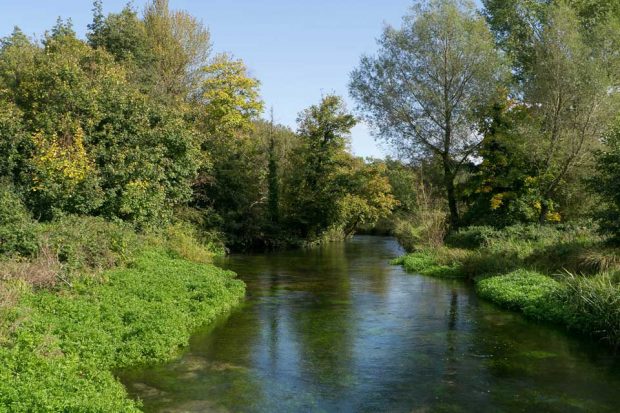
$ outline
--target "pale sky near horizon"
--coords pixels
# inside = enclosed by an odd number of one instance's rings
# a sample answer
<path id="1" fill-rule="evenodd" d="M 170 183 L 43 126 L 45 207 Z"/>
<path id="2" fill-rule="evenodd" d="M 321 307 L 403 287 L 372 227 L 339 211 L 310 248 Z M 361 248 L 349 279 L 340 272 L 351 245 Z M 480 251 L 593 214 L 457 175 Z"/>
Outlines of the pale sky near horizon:
<path id="1" fill-rule="evenodd" d="M 214 52 L 228 52 L 244 60 L 253 75 L 261 81 L 261 94 L 267 109 L 273 105 L 276 122 L 295 128 L 297 114 L 309 105 L 317 103 L 323 94 L 334 93 L 344 96 L 351 110 L 355 106 L 348 94 L 347 86 L 350 72 L 356 67 L 362 54 L 372 54 L 376 49 L 376 40 L 380 35 L 385 24 L 400 25 L 401 18 L 413 4 L 412 0 L 261 0 L 206 0 L 202 1 L 170 0 L 171 9 L 184 9 L 200 19 L 210 29 Z M 11 33 L 14 26 L 19 26 L 26 34 L 40 36 L 55 24 L 57 17 L 71 18 L 78 36 L 83 37 L 92 18 L 92 0 L 86 0 L 9 0 L 0 0 L 0 37 Z M 355 155 L 381 157 L 389 153 L 389 148 L 375 142 L 366 126 L 358 125 L 352 132 L 352 148 Z M 104 13 L 119 12 L 128 0 L 103 0 Z M 141 10 L 146 0 L 133 0 L 134 6 Z"/>

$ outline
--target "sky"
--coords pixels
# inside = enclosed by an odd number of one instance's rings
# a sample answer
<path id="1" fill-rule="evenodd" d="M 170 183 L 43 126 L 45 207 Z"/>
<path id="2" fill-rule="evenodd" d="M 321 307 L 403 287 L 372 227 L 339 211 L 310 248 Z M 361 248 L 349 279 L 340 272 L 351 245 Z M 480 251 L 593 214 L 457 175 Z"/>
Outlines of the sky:
<path id="1" fill-rule="evenodd" d="M 380 35 L 385 24 L 399 25 L 402 17 L 412 4 L 411 0 L 170 0 L 170 8 L 186 10 L 203 21 L 211 33 L 214 52 L 227 52 L 244 60 L 252 75 L 261 81 L 261 94 L 267 109 L 273 106 L 275 121 L 295 129 L 297 114 L 308 106 L 318 103 L 322 95 L 336 93 L 346 98 L 349 109 L 354 109 L 354 103 L 348 95 L 347 86 L 350 72 L 354 70 L 363 54 L 372 54 L 376 49 L 376 40 Z M 39 37 L 55 24 L 57 17 L 71 18 L 78 36 L 83 37 L 92 18 L 92 0 L 0 0 L 0 36 L 9 35 L 17 24 L 26 34 Z M 373 140 L 366 125 L 360 124 L 352 131 L 352 150 L 356 155 L 382 157 L 389 153 L 389 148 Z M 104 13 L 119 12 L 128 0 L 103 0 Z M 141 10 L 146 0 L 133 0 L 134 6 Z"/>

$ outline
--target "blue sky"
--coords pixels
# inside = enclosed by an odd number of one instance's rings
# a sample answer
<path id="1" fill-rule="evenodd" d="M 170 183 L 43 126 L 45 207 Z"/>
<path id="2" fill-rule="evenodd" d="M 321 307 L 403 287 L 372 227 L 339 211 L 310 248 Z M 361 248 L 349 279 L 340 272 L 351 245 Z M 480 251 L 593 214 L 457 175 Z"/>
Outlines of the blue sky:
<path id="1" fill-rule="evenodd" d="M 193 0 L 170 0 L 170 8 L 186 10 L 203 21 L 210 29 L 215 52 L 229 52 L 244 60 L 254 76 L 261 80 L 261 93 L 267 108 L 274 107 L 276 121 L 295 128 L 297 114 L 306 107 L 319 101 L 321 95 L 334 92 L 345 97 L 352 110 L 354 105 L 347 95 L 348 74 L 356 67 L 361 55 L 376 51 L 376 39 L 380 34 L 385 23 L 399 26 L 401 18 L 412 4 L 412 0 Z M 6 36 L 16 24 L 27 34 L 40 35 L 54 24 L 58 16 L 71 18 L 79 35 L 83 36 L 92 17 L 90 0 L 0 0 L 0 36 Z M 376 143 L 364 125 L 358 125 L 352 133 L 352 149 L 356 155 L 382 157 L 390 150 Z M 128 0 L 103 0 L 104 12 L 119 11 Z M 134 0 L 133 4 L 141 10 L 146 0 Z"/>

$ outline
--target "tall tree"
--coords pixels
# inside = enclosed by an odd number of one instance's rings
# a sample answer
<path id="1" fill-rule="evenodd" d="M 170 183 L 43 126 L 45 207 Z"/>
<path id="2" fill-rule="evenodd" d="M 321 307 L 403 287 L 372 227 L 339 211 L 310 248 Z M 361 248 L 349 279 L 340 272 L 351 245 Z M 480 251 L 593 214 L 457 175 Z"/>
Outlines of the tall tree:
<path id="1" fill-rule="evenodd" d="M 197 90 L 200 86 L 203 73 L 201 68 L 206 65 L 211 50 L 210 33 L 200 20 L 183 11 L 169 9 L 168 0 L 154 0 L 146 6 L 144 13 L 144 22 L 149 41 L 149 46 L 157 58 L 153 62 L 156 77 L 154 85 L 155 92 L 165 96 L 179 97 L 183 98 Z"/>
<path id="2" fill-rule="evenodd" d="M 602 210 L 598 217 L 600 221 L 600 231 L 611 236 L 610 240 L 616 244 L 620 245 L 620 129 L 617 125 L 606 137 L 604 141 L 605 145 L 596 155 L 595 172 L 589 179 L 592 190 L 599 195 L 603 206 Z"/>
<path id="3" fill-rule="evenodd" d="M 483 18 L 478 16 L 470 4 L 454 0 L 432 0 L 425 5 L 415 7 L 412 13 L 404 18 L 402 28 L 387 27 L 379 43 L 380 49 L 376 57 L 363 57 L 359 67 L 351 75 L 350 91 L 368 120 L 382 137 L 411 157 L 439 157 L 443 168 L 443 184 L 449 207 L 451 225 L 455 228 L 459 226 L 459 213 L 455 185 L 455 181 L 463 165 L 476 149 L 480 141 L 477 131 L 476 108 L 486 104 L 495 94 L 502 67 L 492 36 Z"/>
<path id="4" fill-rule="evenodd" d="M 268 203 L 269 217 L 272 224 L 277 224 L 279 220 L 279 192 L 278 163 L 276 149 L 276 139 L 274 127 L 274 119 L 273 106 L 270 113 L 269 137 L 268 156 L 269 156 L 268 163 Z"/>
<path id="5" fill-rule="evenodd" d="M 298 120 L 298 133 L 301 143 L 295 153 L 295 168 L 287 179 L 287 212 L 289 224 L 297 229 L 301 238 L 314 238 L 319 236 L 333 223 L 337 221 L 339 192 L 337 188 L 336 175 L 345 160 L 345 153 L 351 128 L 356 124 L 355 118 L 347 111 L 341 98 L 334 95 L 324 96 L 319 105 L 314 105 L 300 113 Z"/>
<path id="6" fill-rule="evenodd" d="M 544 221 L 559 191 L 573 173 L 588 167 L 591 163 L 592 150 L 597 147 L 617 109 L 617 94 L 613 88 L 613 78 L 606 66 L 607 59 L 601 57 L 593 47 L 589 46 L 581 32 L 578 18 L 574 10 L 562 1 L 550 7 L 547 20 L 535 45 L 530 79 L 524 86 L 524 98 L 536 121 L 522 126 L 529 129 L 528 134 L 538 138 L 529 145 L 529 152 L 537 167 L 536 181 L 540 194 L 542 204 L 540 220 Z"/>

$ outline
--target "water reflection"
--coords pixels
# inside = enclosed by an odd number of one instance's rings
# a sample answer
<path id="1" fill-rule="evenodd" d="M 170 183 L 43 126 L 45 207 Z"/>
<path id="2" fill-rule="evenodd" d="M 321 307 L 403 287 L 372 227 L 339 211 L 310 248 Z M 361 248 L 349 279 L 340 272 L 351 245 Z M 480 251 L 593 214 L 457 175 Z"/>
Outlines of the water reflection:
<path id="1" fill-rule="evenodd" d="M 178 360 L 165 366 L 126 372 L 121 377 L 132 395 L 143 399 L 146 411 L 169 412 L 302 412 L 306 411 L 371 412 L 462 412 L 535 411 L 565 412 L 615 411 L 620 404 L 620 367 L 618 361 L 601 348 L 581 340 L 569 338 L 561 331 L 527 322 L 521 317 L 479 301 L 467 284 L 404 274 L 400 268 L 389 266 L 387 261 L 400 253 L 399 246 L 389 238 L 357 237 L 351 242 L 333 244 L 314 250 L 231 257 L 221 264 L 237 272 L 248 285 L 248 297 L 245 305 L 217 324 L 193 336 L 190 350 Z"/>

